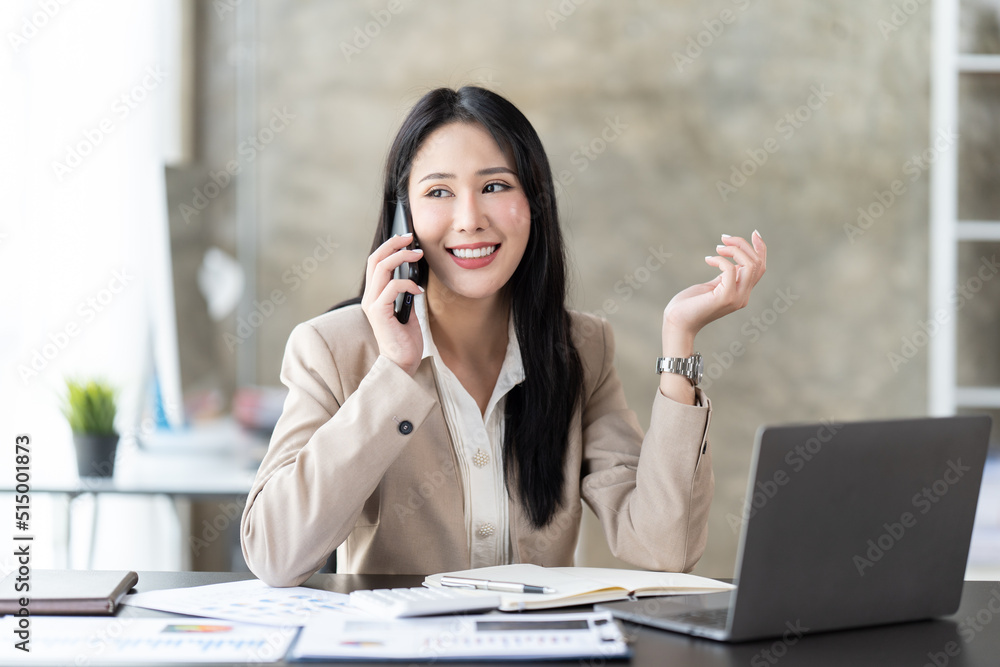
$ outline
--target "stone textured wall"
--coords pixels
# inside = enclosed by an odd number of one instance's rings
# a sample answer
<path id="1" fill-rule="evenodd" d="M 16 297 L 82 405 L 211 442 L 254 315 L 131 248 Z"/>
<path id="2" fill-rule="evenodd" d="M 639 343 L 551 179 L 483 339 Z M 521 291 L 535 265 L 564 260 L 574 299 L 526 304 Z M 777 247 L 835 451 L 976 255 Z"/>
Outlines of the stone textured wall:
<path id="1" fill-rule="evenodd" d="M 202 2 L 199 19 L 199 162 L 171 173 L 171 210 L 184 382 L 187 389 L 233 390 L 235 357 L 223 337 L 236 331 L 236 320 L 211 323 L 195 286 L 195 270 L 209 244 L 234 252 L 234 187 L 225 188 L 196 216 L 185 222 L 177 208 L 239 153 L 234 128 L 235 58 L 257 54 L 257 115 L 261 128 L 280 110 L 295 116 L 256 156 L 260 255 L 256 290 L 259 300 L 279 290 L 285 299 L 245 343 L 256 347 L 259 384 L 276 384 L 285 340 L 293 326 L 357 291 L 372 234 L 384 156 L 404 113 L 425 91 L 438 86 L 485 85 L 505 95 L 521 108 L 539 131 L 559 180 L 559 208 L 571 256 L 571 302 L 575 308 L 605 314 L 617 332 L 617 364 L 632 408 L 648 424 L 662 310 L 674 293 L 715 273 L 702 262 L 724 233 L 746 236 L 758 228 L 769 247 L 768 271 L 747 308 L 707 327 L 696 343 L 707 362 L 717 485 L 708 551 L 697 572 L 717 576 L 731 575 L 738 535 L 730 523 L 740 514 L 755 431 L 761 423 L 913 415 L 926 412 L 926 347 L 896 366 L 889 360 L 927 317 L 929 173 L 911 159 L 929 147 L 930 3 L 916 3 L 912 13 L 893 16 L 892 2 L 714 0 L 709 2 L 572 0 L 475 2 L 245 0 L 235 11 L 257 7 L 257 44 L 235 44 L 235 13 Z M 1000 219 L 997 161 L 1000 86 L 995 77 L 967 85 L 969 129 L 962 128 L 963 207 L 979 218 Z M 1000 281 L 993 281 L 963 313 L 963 372 L 977 381 L 1000 383 L 995 331 Z M 964 39 L 983 50 L 998 50 L 996 4 L 967 4 Z M 598 531 L 591 524 L 580 555 L 589 562 L 610 563 Z M 962 270 L 971 273 L 997 245 L 964 247 Z M 315 247 L 336 245 L 324 261 L 310 262 Z M 873 216 L 859 223 L 859 207 Z"/>

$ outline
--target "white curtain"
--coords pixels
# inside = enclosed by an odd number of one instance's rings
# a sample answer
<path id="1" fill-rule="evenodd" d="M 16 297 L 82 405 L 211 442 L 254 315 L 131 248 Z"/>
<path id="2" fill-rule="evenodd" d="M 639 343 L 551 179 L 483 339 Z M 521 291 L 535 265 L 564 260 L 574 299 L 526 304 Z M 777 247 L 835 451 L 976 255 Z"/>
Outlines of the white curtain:
<path id="1" fill-rule="evenodd" d="M 10 454 L 15 434 L 28 433 L 33 441 L 32 475 L 35 486 L 76 476 L 70 431 L 58 409 L 64 378 L 100 376 L 120 389 L 119 430 L 125 434 L 118 464 L 135 445 L 132 436 L 147 405 L 154 333 L 165 335 L 152 324 L 162 312 L 163 293 L 172 294 L 172 286 L 163 284 L 169 260 L 163 168 L 164 96 L 172 73 L 165 68 L 164 0 L 4 0 L 0 9 L 0 100 L 0 285 L 0 457 L 5 483 L 13 462 Z M 101 548 L 94 566 L 139 569 L 179 569 L 178 524 L 165 499 L 107 498 L 101 498 L 101 515 L 115 519 L 98 527 L 97 542 L 115 549 Z M 44 496 L 33 497 L 33 533 L 52 542 L 48 550 L 39 545 L 33 566 L 61 565 L 68 546 L 61 542 L 63 509 L 59 503 L 46 513 Z M 76 516 L 73 535 L 89 536 L 88 516 Z M 7 572 L 12 565 L 8 555 L 0 559 L 0 568 Z M 0 538 L 11 526 L 0 522 Z"/>

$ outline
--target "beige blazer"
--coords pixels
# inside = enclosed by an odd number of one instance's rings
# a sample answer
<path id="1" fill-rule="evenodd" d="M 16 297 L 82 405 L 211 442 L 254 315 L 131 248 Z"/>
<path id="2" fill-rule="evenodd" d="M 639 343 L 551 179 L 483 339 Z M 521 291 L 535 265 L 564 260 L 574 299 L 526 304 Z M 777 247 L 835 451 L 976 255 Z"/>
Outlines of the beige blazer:
<path id="1" fill-rule="evenodd" d="M 413 377 L 378 352 L 377 342 L 360 306 L 347 306 L 298 325 L 289 336 L 280 377 L 290 392 L 247 500 L 241 523 L 241 547 L 250 570 L 270 586 L 297 586 L 323 566 L 335 548 L 340 572 L 424 574 L 465 569 L 471 566 L 460 473 L 437 390 L 432 360 L 426 357 Z M 714 484 L 707 433 L 710 419 L 709 400 L 698 390 L 699 406 L 686 406 L 655 392 L 650 428 L 645 438 L 633 412 L 628 409 L 615 367 L 611 325 L 592 315 L 572 313 L 573 335 L 584 369 L 583 400 L 570 425 L 562 504 L 548 527 L 534 529 L 516 498 L 510 498 L 510 536 L 514 560 L 548 566 L 572 566 L 584 500 L 599 517 L 614 555 L 645 570 L 686 571 L 692 569 L 703 552 L 707 537 L 707 520 Z"/>

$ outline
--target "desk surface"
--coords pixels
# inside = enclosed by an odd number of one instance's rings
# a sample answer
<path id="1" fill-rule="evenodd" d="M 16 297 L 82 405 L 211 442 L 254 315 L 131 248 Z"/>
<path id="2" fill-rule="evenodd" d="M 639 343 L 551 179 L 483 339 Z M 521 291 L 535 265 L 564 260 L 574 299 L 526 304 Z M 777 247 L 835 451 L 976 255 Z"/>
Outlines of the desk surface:
<path id="1" fill-rule="evenodd" d="M 899 665 L 951 667 L 995 667 L 1000 653 L 1000 582 L 966 582 L 961 607 L 955 615 L 942 619 L 806 636 L 794 645 L 786 646 L 778 639 L 730 645 L 625 623 L 626 633 L 633 645 L 631 664 L 639 666 L 751 667 L 768 665 L 820 667 L 850 665 L 854 667 Z M 355 589 L 419 585 L 423 576 L 318 574 L 308 580 L 306 586 L 345 593 Z M 141 572 L 137 590 L 143 591 L 247 579 L 249 575 L 237 573 Z M 171 616 L 160 612 L 124 606 L 118 614 L 124 617 Z"/>

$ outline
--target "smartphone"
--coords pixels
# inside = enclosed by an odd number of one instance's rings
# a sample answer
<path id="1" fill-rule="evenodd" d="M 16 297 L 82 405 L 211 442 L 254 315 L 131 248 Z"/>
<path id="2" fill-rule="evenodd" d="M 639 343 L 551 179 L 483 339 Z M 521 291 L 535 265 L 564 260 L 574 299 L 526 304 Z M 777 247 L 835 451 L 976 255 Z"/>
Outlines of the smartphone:
<path id="1" fill-rule="evenodd" d="M 409 209 L 401 200 L 397 205 L 390 235 L 401 235 L 413 232 L 412 222 Z M 403 324 L 407 323 L 412 309 L 413 295 L 409 293 L 402 293 L 396 296 L 394 304 L 394 312 L 399 322 Z M 419 284 L 419 268 L 417 263 L 404 262 L 394 270 L 394 279 L 407 278 Z M 414 234 L 413 242 L 407 247 L 414 248 L 419 247 Z"/>

